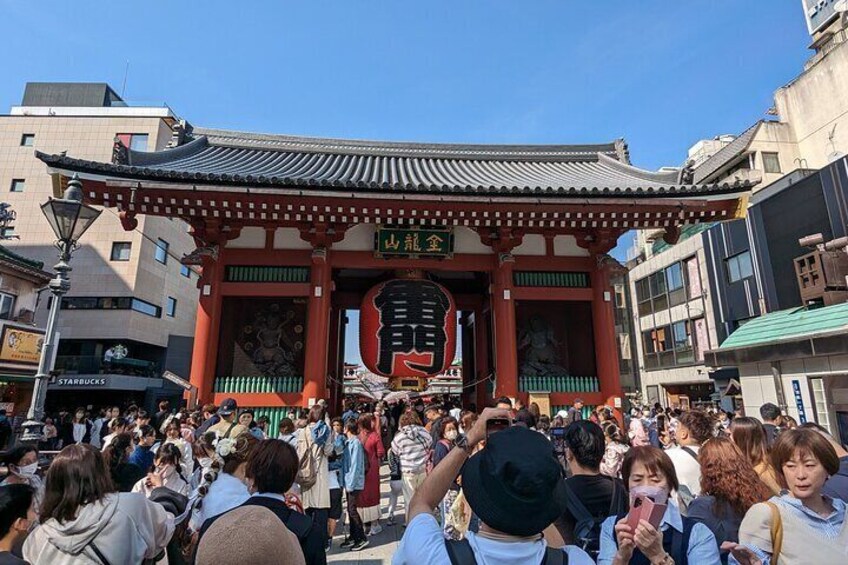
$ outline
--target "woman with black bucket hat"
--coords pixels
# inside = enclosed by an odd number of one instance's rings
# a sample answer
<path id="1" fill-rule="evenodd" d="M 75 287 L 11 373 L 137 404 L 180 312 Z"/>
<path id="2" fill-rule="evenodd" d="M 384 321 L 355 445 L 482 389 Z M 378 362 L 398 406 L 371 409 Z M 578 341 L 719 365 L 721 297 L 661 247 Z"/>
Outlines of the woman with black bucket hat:
<path id="1" fill-rule="evenodd" d="M 541 532 L 563 512 L 565 499 L 561 468 L 555 457 L 551 443 L 540 434 L 521 426 L 513 426 L 486 437 L 486 423 L 490 418 L 508 418 L 508 410 L 486 409 L 472 429 L 456 441 L 455 446 L 420 486 L 410 504 L 408 526 L 393 560 L 394 565 L 445 564 L 528 565 L 569 563 L 573 565 L 589 565 L 594 563 L 584 551 L 572 545 L 561 549 L 548 548 Z M 478 534 L 470 532 L 463 541 L 446 541 L 433 513 L 460 472 L 468 504 L 482 522 Z M 477 444 L 486 439 L 486 447 L 470 457 Z"/>

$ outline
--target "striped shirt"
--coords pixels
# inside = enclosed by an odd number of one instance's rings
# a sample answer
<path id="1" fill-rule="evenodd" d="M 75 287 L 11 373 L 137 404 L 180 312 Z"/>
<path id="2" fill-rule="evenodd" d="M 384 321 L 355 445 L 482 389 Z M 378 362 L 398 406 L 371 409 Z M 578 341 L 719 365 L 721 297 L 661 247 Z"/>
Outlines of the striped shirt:
<path id="1" fill-rule="evenodd" d="M 417 425 L 408 425 L 398 432 L 392 442 L 391 449 L 400 459 L 400 465 L 402 473 L 419 473 L 425 471 L 430 447 L 432 444 L 432 439 L 430 434 L 424 427 Z"/>

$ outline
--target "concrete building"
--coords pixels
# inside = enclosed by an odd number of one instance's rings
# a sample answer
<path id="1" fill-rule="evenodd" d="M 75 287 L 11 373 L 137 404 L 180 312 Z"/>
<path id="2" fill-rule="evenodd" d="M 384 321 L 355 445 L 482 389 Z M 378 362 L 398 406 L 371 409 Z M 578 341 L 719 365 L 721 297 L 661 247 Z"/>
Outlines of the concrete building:
<path id="1" fill-rule="evenodd" d="M 703 357 L 680 368 L 676 355 L 664 350 L 661 328 L 670 327 L 685 352 L 684 323 L 690 315 L 679 311 L 655 318 L 644 315 L 647 304 L 654 304 L 656 287 L 669 267 L 688 257 L 698 257 L 699 272 L 704 286 L 703 322 L 709 349 L 715 349 L 742 325 L 763 314 L 802 305 L 794 274 L 793 260 L 803 251 L 796 245 L 799 238 L 816 232 L 837 238 L 845 223 L 841 210 L 838 165 L 816 173 L 848 152 L 848 51 L 845 16 L 828 3 L 823 9 L 818 2 L 806 11 L 815 51 L 798 77 L 776 90 L 769 118 L 758 120 L 732 140 L 727 135 L 694 144 L 687 157 L 695 161 L 691 176 L 695 184 L 740 181 L 757 182 L 749 203 L 748 218 L 729 223 L 683 227 L 678 245 L 669 246 L 662 242 L 663 230 L 641 232 L 629 257 L 637 266 L 630 272 L 632 300 L 642 310 L 634 313 L 635 324 L 642 335 L 638 342 L 643 395 L 647 399 L 673 404 L 674 394 L 669 391 L 694 383 L 714 383 L 713 399 L 728 409 L 741 404 L 741 388 L 735 365 L 703 364 Z"/>
<path id="2" fill-rule="evenodd" d="M 116 213 L 106 208 L 83 238 L 72 259 L 71 291 L 63 301 L 59 325 L 60 339 L 57 367 L 66 375 L 97 378 L 66 379 L 51 386 L 47 408 L 76 404 L 93 405 L 109 402 L 151 402 L 158 396 L 179 397 L 179 390 L 157 378 L 164 368 L 188 377 L 197 300 L 197 274 L 180 264 L 181 255 L 195 249 L 184 222 L 151 216 L 139 218 L 136 230 L 125 232 Z M 53 234 L 39 207 L 51 196 L 61 195 L 60 189 L 34 154 L 36 150 L 49 153 L 64 152 L 82 158 L 110 161 L 116 136 L 129 147 L 144 151 L 163 150 L 179 132 L 180 121 L 168 107 L 135 107 L 126 104 L 107 84 L 71 83 L 28 83 L 21 105 L 12 107 L 8 115 L 0 116 L 0 188 L 6 192 L 4 198 L 18 214 L 13 233 L 19 238 L 8 243 L 10 250 L 53 266 L 56 261 Z M 43 300 L 35 316 L 38 321 L 46 319 L 48 300 Z"/>

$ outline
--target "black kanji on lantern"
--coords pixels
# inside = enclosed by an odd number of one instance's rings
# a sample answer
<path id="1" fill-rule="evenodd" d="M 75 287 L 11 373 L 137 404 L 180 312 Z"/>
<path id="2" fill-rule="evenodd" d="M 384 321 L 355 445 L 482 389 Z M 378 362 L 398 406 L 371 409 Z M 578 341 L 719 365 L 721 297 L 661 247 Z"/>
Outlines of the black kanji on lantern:
<path id="1" fill-rule="evenodd" d="M 397 279 L 384 284 L 374 299 L 374 304 L 380 315 L 378 370 L 385 375 L 393 374 L 395 355 L 431 354 L 430 366 L 406 362 L 408 367 L 429 375 L 440 371 L 443 367 L 447 338 L 445 318 L 451 306 L 451 299 L 440 286 L 429 281 Z"/>

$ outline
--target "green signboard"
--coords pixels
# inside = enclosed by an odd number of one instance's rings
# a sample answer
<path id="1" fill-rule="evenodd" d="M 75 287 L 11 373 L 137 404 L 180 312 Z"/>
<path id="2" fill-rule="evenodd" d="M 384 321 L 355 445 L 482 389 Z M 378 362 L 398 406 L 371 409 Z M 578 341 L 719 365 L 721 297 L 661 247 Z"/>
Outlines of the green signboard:
<path id="1" fill-rule="evenodd" d="M 379 257 L 389 257 L 393 256 L 408 257 L 438 257 L 443 258 L 450 257 L 453 252 L 453 235 L 450 229 L 385 228 L 380 226 L 375 235 L 375 255 Z"/>

